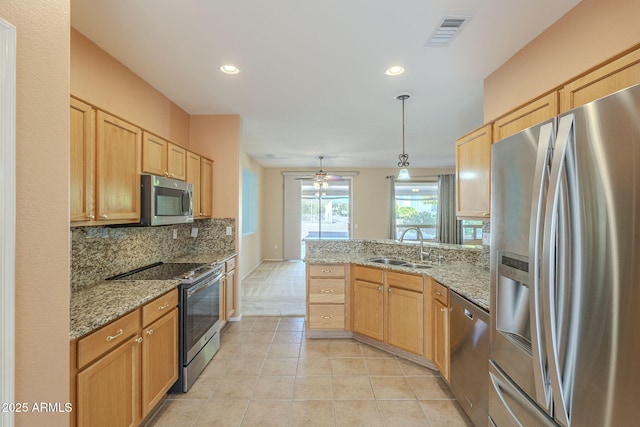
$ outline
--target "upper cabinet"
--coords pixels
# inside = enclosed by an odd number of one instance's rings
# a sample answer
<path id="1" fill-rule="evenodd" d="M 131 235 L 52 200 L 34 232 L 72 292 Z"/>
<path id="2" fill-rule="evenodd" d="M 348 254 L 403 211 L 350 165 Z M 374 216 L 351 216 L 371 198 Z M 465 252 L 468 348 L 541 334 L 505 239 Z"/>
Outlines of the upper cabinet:
<path id="1" fill-rule="evenodd" d="M 143 172 L 181 180 L 186 180 L 186 165 L 187 151 L 181 147 L 155 135 L 145 131 L 143 135 L 142 168 Z"/>
<path id="2" fill-rule="evenodd" d="M 70 222 L 89 221 L 95 219 L 94 192 L 95 166 L 94 158 L 95 154 L 95 111 L 91 106 L 71 97 L 70 106 L 70 137 L 71 141 L 70 150 Z"/>
<path id="3" fill-rule="evenodd" d="M 616 59 L 566 84 L 561 93 L 561 109 L 563 112 L 587 103 L 607 95 L 631 86 L 640 83 L 640 48 Z"/>
<path id="4" fill-rule="evenodd" d="M 141 163 L 142 130 L 126 122 L 101 111 L 97 111 L 96 118 L 96 190 L 97 220 L 118 221 L 123 220 L 140 221 L 140 185 Z"/>
<path id="5" fill-rule="evenodd" d="M 194 211 L 194 219 L 199 212 L 199 218 L 208 218 L 212 217 L 213 203 L 213 161 L 207 158 L 201 157 L 200 176 L 200 211 L 198 212 Z"/>
<path id="6" fill-rule="evenodd" d="M 193 188 L 193 208 L 194 218 L 200 217 L 200 198 L 201 190 L 200 192 L 201 169 L 201 156 L 195 153 L 187 151 L 186 168 L 186 181 L 192 184 Z"/>
<path id="7" fill-rule="evenodd" d="M 496 120 L 493 125 L 493 142 L 499 141 L 520 131 L 554 117 L 559 114 L 558 99 L 558 94 L 556 90 L 546 95 L 527 104 Z"/>
<path id="8" fill-rule="evenodd" d="M 488 219 L 490 215 L 491 158 L 492 126 L 488 124 L 456 140 L 456 165 L 457 187 L 457 217 L 462 218 L 471 218 Z"/>

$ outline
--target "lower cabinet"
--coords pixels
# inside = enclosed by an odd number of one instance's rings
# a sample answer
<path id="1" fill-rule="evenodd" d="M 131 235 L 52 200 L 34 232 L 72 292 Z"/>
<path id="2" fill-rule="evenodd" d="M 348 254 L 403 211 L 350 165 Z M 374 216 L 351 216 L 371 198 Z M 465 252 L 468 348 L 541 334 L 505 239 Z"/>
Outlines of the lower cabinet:
<path id="1" fill-rule="evenodd" d="M 221 280 L 220 285 L 220 306 L 221 320 L 226 323 L 235 314 L 236 296 L 236 270 L 235 268 L 236 258 L 232 257 L 225 262 L 225 274 Z"/>
<path id="2" fill-rule="evenodd" d="M 433 361 L 446 381 L 450 382 L 450 358 L 449 335 L 449 313 L 450 315 L 448 300 L 449 290 L 444 286 L 434 281 L 432 302 L 433 322 Z"/>
<path id="3" fill-rule="evenodd" d="M 77 361 L 72 373 L 71 384 L 75 384 L 75 394 L 76 426 L 99 426 L 112 427 L 137 426 L 160 401 L 177 379 L 178 373 L 178 290 L 173 290 L 90 334 L 71 343 L 71 359 Z"/>
<path id="4" fill-rule="evenodd" d="M 311 333 L 320 333 L 328 331 L 344 331 L 346 327 L 346 312 L 345 308 L 346 298 L 346 268 L 344 264 L 313 264 L 307 266 L 307 305 L 306 328 Z"/>
<path id="5" fill-rule="evenodd" d="M 386 271 L 378 269 L 359 266 L 353 266 L 353 330 L 358 333 L 421 356 L 424 356 L 424 305 L 423 282 L 422 276 Z"/>

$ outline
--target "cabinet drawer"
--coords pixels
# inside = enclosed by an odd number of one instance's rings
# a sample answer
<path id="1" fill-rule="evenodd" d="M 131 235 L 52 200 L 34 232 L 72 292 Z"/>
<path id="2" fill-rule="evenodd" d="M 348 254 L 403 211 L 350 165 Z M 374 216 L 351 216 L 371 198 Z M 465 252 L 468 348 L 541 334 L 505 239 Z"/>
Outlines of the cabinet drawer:
<path id="1" fill-rule="evenodd" d="M 309 276 L 320 277 L 345 277 L 345 266 L 342 264 L 310 264 L 309 267 Z"/>
<path id="2" fill-rule="evenodd" d="M 325 304 L 319 305 L 309 304 L 309 317 L 307 320 L 309 329 L 344 329 L 345 323 L 345 310 L 343 304 Z"/>
<path id="3" fill-rule="evenodd" d="M 230 272 L 230 271 L 235 269 L 235 265 L 236 261 L 235 257 L 231 258 L 232 259 L 227 260 L 225 264 L 226 272 Z"/>
<path id="4" fill-rule="evenodd" d="M 178 306 L 178 290 L 175 289 L 161 296 L 146 304 L 142 308 L 142 321 L 143 327 L 145 327 L 168 312 L 174 307 Z"/>
<path id="5" fill-rule="evenodd" d="M 140 309 L 135 311 L 120 318 L 110 323 L 98 330 L 83 338 L 79 339 L 77 348 L 78 352 L 77 359 L 78 368 L 80 369 L 101 355 L 114 348 L 139 331 L 140 327 Z"/>
<path id="6" fill-rule="evenodd" d="M 383 284 L 383 272 L 381 269 L 371 268 L 360 266 L 354 266 L 354 278 L 370 282 L 378 283 Z"/>
<path id="7" fill-rule="evenodd" d="M 309 303 L 345 303 L 345 279 L 309 279 Z"/>
<path id="8" fill-rule="evenodd" d="M 433 295 L 434 299 L 440 301 L 443 305 L 448 306 L 449 292 L 448 288 L 443 285 L 439 283 L 434 281 L 433 284 Z"/>
<path id="9" fill-rule="evenodd" d="M 394 272 L 387 272 L 387 284 L 394 287 L 401 288 L 418 292 L 423 292 L 423 277 L 421 276 L 412 275 Z"/>

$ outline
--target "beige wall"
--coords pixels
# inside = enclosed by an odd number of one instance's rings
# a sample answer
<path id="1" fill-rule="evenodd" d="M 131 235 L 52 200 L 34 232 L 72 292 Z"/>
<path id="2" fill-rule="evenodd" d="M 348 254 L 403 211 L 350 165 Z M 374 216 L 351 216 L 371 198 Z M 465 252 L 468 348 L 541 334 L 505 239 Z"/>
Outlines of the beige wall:
<path id="1" fill-rule="evenodd" d="M 189 115 L 129 69 L 72 27 L 71 32 L 71 94 L 145 129 L 181 145 L 189 148 Z"/>
<path id="2" fill-rule="evenodd" d="M 16 189 L 16 298 L 15 302 L 16 402 L 60 402 L 64 403 L 69 401 L 69 189 L 69 54 L 70 5 L 68 0 L 41 2 L 26 2 L 22 0 L 1 0 L 0 5 L 0 16 L 17 27 L 17 106 Z M 16 413 L 15 426 L 68 426 L 69 415 L 64 413 Z"/>
<path id="3" fill-rule="evenodd" d="M 522 49 L 484 80 L 484 120 L 488 122 L 530 100 L 535 98 L 619 53 L 637 44 L 640 40 L 640 26 L 637 21 L 640 14 L 640 2 L 636 0 L 582 0 L 579 4 Z"/>
<path id="4" fill-rule="evenodd" d="M 262 188 L 264 180 L 264 168 L 250 156 L 243 152 L 241 155 L 241 169 L 245 168 L 256 174 L 258 182 L 258 206 L 246 206 L 242 205 L 242 196 L 240 196 L 241 212 L 245 209 L 254 210 L 257 212 L 258 224 L 258 228 L 257 232 L 245 235 L 242 234 L 242 219 L 240 219 L 238 232 L 240 237 L 240 270 L 243 277 L 247 275 L 261 263 L 262 259 L 262 233 L 264 229 L 270 227 L 270 225 L 261 223 L 264 207 L 264 201 L 270 199 L 264 195 Z M 243 184 L 241 182 L 241 190 Z"/>
<path id="5" fill-rule="evenodd" d="M 353 225 L 353 238 L 364 239 L 388 239 L 390 219 L 389 180 L 385 177 L 398 174 L 397 168 L 389 169 L 375 168 L 355 169 L 360 174 L 353 178 L 353 199 L 352 203 Z M 264 202 L 262 223 L 262 253 L 263 259 L 283 259 L 284 216 L 283 171 L 293 171 L 297 169 L 289 169 L 266 168 L 264 172 L 264 191 L 267 196 Z M 433 176 L 444 173 L 454 173 L 454 167 L 437 169 L 410 169 L 412 177 L 425 176 Z"/>

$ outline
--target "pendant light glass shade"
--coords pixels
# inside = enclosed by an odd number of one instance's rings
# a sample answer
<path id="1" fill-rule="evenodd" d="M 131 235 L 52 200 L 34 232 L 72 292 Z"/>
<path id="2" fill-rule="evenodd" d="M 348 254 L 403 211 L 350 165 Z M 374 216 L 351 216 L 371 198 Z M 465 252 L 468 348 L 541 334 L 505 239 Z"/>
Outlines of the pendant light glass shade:
<path id="1" fill-rule="evenodd" d="M 405 151 L 405 135 L 404 112 L 404 104 L 405 100 L 411 96 L 407 94 L 397 95 L 396 99 L 402 100 L 402 153 L 398 156 L 399 160 L 398 165 L 401 169 L 399 172 L 397 179 L 400 180 L 406 180 L 410 179 L 410 175 L 408 169 L 409 164 L 408 159 L 409 155 Z"/>

